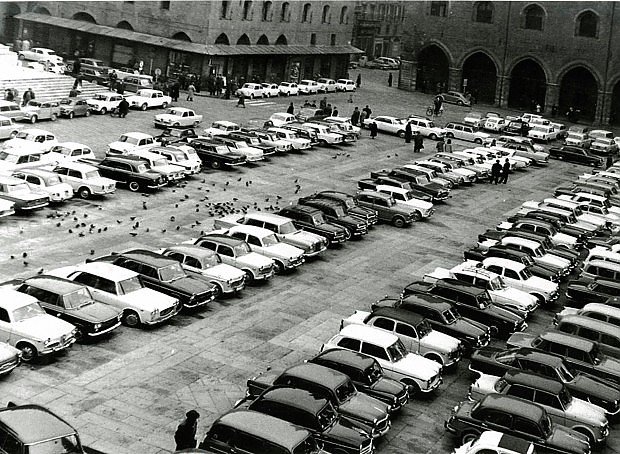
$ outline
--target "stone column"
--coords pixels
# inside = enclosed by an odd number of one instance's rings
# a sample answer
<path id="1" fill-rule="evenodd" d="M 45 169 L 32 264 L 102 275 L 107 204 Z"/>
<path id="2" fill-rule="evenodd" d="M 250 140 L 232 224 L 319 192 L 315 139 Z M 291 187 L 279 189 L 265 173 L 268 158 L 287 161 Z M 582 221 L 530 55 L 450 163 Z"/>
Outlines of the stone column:
<path id="1" fill-rule="evenodd" d="M 610 125 L 610 118 L 612 98 L 612 92 L 604 91 L 598 91 L 597 101 L 594 122 L 594 124 L 599 125 Z"/>
<path id="2" fill-rule="evenodd" d="M 455 67 L 450 67 L 449 72 L 448 89 L 455 91 L 462 91 L 462 69 Z M 434 86 L 433 89 L 434 91 Z"/>
<path id="3" fill-rule="evenodd" d="M 505 108 L 508 102 L 508 96 L 510 88 L 510 82 L 511 78 L 506 75 L 502 75 L 497 77 L 495 100 L 494 104 L 500 107 Z"/>
<path id="4" fill-rule="evenodd" d="M 556 107 L 557 112 L 556 116 L 561 116 L 561 113 L 559 111 L 559 85 L 555 83 L 547 83 L 546 87 L 545 104 L 545 113 L 551 113 L 554 105 Z"/>

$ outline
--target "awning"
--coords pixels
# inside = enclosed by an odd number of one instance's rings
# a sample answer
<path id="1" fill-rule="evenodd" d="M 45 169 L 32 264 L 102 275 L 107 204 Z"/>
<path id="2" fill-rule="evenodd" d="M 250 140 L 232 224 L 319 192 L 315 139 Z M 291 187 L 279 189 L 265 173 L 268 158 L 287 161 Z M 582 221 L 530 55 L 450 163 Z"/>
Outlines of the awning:
<path id="1" fill-rule="evenodd" d="M 212 56 L 261 55 L 325 55 L 360 54 L 364 51 L 350 45 L 337 45 L 333 46 L 323 45 L 210 45 L 195 43 L 148 34 L 81 21 L 30 12 L 26 12 L 15 16 L 16 19 L 59 27 L 111 38 L 137 42 L 180 51 Z"/>

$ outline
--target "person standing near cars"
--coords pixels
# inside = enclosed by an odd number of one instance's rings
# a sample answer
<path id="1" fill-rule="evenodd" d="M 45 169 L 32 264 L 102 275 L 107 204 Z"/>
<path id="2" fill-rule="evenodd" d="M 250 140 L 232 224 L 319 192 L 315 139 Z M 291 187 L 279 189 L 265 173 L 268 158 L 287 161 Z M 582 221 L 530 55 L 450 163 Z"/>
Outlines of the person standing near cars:
<path id="1" fill-rule="evenodd" d="M 287 113 L 293 115 L 294 113 L 294 105 L 291 101 L 287 109 Z"/>
<path id="2" fill-rule="evenodd" d="M 445 150 L 445 142 L 443 138 L 439 138 L 436 145 L 436 149 L 438 153 L 444 152 Z"/>
<path id="3" fill-rule="evenodd" d="M 359 87 L 360 89 L 362 81 L 361 74 L 358 74 L 356 81 L 356 85 L 358 89 Z"/>
<path id="4" fill-rule="evenodd" d="M 506 184 L 508 179 L 508 175 L 510 171 L 510 163 L 508 158 L 506 158 L 504 163 L 502 167 L 502 171 L 501 176 L 500 183 Z"/>
<path id="5" fill-rule="evenodd" d="M 444 152 L 448 153 L 452 153 L 453 151 L 451 139 L 447 139 L 445 143 L 444 150 Z"/>
<path id="6" fill-rule="evenodd" d="M 200 414 L 195 410 L 191 410 L 186 413 L 186 418 L 178 427 L 175 433 L 174 437 L 176 444 L 176 451 L 187 449 L 195 449 L 197 445 L 196 437 L 197 427 L 197 422 L 200 416 Z"/>
<path id="7" fill-rule="evenodd" d="M 502 166 L 499 159 L 497 159 L 495 163 L 493 165 L 491 169 L 491 182 L 497 185 L 499 181 L 502 171 Z"/>
<path id="8" fill-rule="evenodd" d="M 360 112 L 358 107 L 355 107 L 353 112 L 351 116 L 351 121 L 352 125 L 357 126 L 357 125 L 360 120 Z"/>
<path id="9" fill-rule="evenodd" d="M 360 126 L 363 129 L 365 126 L 364 121 L 367 117 L 367 113 L 366 110 L 363 109 L 360 114 L 359 116 Z"/>
<path id="10" fill-rule="evenodd" d="M 391 71 L 388 75 L 388 86 L 392 88 L 393 78 Z"/>
<path id="11" fill-rule="evenodd" d="M 119 118 L 125 118 L 129 111 L 129 104 L 128 102 L 124 97 L 120 102 L 118 106 Z"/>
<path id="12" fill-rule="evenodd" d="M 417 130 L 413 138 L 414 144 L 414 153 L 418 153 L 422 151 L 422 149 L 424 149 L 423 141 L 423 137 L 419 132 Z"/>
<path id="13" fill-rule="evenodd" d="M 374 140 L 377 135 L 378 129 L 376 122 L 373 121 L 369 126 L 370 132 L 370 138 Z"/>
<path id="14" fill-rule="evenodd" d="M 192 82 L 191 81 L 187 89 L 187 101 L 193 102 L 194 94 L 196 90 L 196 88 Z"/>
<path id="15" fill-rule="evenodd" d="M 405 143 L 410 143 L 413 135 L 412 130 L 411 123 L 409 122 L 407 122 L 404 135 Z"/>

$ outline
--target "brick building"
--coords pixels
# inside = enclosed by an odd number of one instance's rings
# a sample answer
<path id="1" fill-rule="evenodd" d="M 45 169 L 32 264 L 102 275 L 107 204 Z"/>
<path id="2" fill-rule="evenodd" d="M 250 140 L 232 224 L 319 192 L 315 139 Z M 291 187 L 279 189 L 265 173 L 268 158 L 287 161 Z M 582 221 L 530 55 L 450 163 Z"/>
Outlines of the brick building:
<path id="1" fill-rule="evenodd" d="M 71 58 L 77 50 L 80 56 L 98 58 L 114 67 L 140 65 L 147 74 L 159 69 L 163 75 L 173 76 L 182 72 L 203 75 L 216 74 L 248 80 L 256 78 L 262 81 L 296 80 L 320 75 L 334 78 L 346 76 L 350 55 L 361 52 L 350 44 L 353 22 L 353 3 L 345 1 L 252 1 L 248 0 L 200 1 L 174 1 L 118 1 L 14 2 L 2 4 L 0 11 L 4 10 L 4 34 L 7 41 L 28 39 L 32 43 L 55 49 L 60 54 Z"/>
<path id="2" fill-rule="evenodd" d="M 401 57 L 401 39 L 405 17 L 405 1 L 393 1 L 389 0 L 373 1 L 359 1 L 355 2 L 353 36 L 352 43 L 358 48 L 364 50 L 369 60 L 379 56 L 392 57 Z"/>
<path id="3" fill-rule="evenodd" d="M 581 111 L 581 117 L 599 123 L 620 123 L 620 55 L 614 51 L 620 47 L 620 6 L 615 2 L 596 2 L 574 1 L 559 2 L 421 1 L 406 3 L 407 10 L 403 38 L 403 58 L 411 62 L 402 65 L 401 87 L 434 93 L 440 87 L 470 91 L 482 102 L 508 107 L 530 110 L 539 103 L 546 113 L 564 113 L 571 106 Z"/>

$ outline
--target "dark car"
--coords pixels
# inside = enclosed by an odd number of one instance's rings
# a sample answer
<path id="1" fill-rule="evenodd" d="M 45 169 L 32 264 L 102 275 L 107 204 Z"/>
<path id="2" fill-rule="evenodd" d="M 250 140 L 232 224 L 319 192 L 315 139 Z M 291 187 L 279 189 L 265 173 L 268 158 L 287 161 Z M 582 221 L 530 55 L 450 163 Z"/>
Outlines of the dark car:
<path id="1" fill-rule="evenodd" d="M 368 225 L 365 220 L 348 215 L 344 208 L 338 203 L 323 199 L 300 198 L 298 202 L 301 205 L 309 206 L 321 211 L 327 221 L 340 226 L 346 229 L 353 238 L 360 238 L 368 233 Z"/>
<path id="2" fill-rule="evenodd" d="M 450 417 L 445 423 L 446 430 L 458 437 L 463 444 L 474 440 L 483 432 L 487 430 L 496 430 L 534 443 L 537 450 L 565 454 L 590 454 L 590 447 L 586 436 L 564 426 L 553 423 L 544 408 L 516 397 L 491 394 L 476 402 L 462 402 L 455 407 Z"/>
<path id="3" fill-rule="evenodd" d="M 576 371 L 562 357 L 558 355 L 529 348 L 515 348 L 506 350 L 495 347 L 484 347 L 474 352 L 471 357 L 469 369 L 475 373 L 497 376 L 502 376 L 509 371 L 524 371 L 540 375 L 561 383 L 570 391 L 573 396 L 587 401 L 604 409 L 608 416 L 618 416 L 620 412 L 620 390 L 616 387 L 605 381 L 589 374 Z"/>
<path id="4" fill-rule="evenodd" d="M 560 355 L 576 370 L 584 371 L 595 376 L 611 382 L 616 386 L 620 386 L 620 361 L 600 353 L 599 347 L 596 342 L 558 331 L 549 329 L 537 336 L 530 333 L 514 333 L 507 341 L 507 347 L 529 347 Z"/>
<path id="5" fill-rule="evenodd" d="M 88 117 L 90 114 L 90 108 L 87 103 L 86 99 L 74 97 L 72 98 L 65 98 L 61 99 L 59 103 L 60 107 L 60 116 L 64 116 L 71 119 L 75 116 L 84 116 Z"/>
<path id="6" fill-rule="evenodd" d="M 529 131 L 529 126 L 521 121 L 510 121 L 505 127 L 502 133 L 506 135 L 519 136 L 526 136 Z"/>
<path id="7" fill-rule="evenodd" d="M 188 128 L 182 129 L 180 128 L 168 127 L 159 135 L 155 137 L 155 141 L 160 142 L 163 146 L 179 144 L 187 144 L 193 140 L 199 137 L 193 128 Z"/>
<path id="8" fill-rule="evenodd" d="M 527 328 L 524 318 L 507 309 L 496 306 L 491 302 L 491 298 L 487 290 L 479 288 L 471 284 L 454 279 L 439 279 L 433 283 L 429 283 L 422 281 L 416 281 L 403 288 L 403 296 L 419 294 L 429 294 L 441 297 L 454 304 L 461 314 L 490 327 L 493 335 L 506 338 L 513 332 L 522 331 Z"/>
<path id="9" fill-rule="evenodd" d="M 347 419 L 340 418 L 336 409 L 329 399 L 317 395 L 307 390 L 289 387 L 274 387 L 268 389 L 255 399 L 249 397 L 235 404 L 235 409 L 245 409 L 269 415 L 303 428 L 311 432 L 316 440 L 324 444 L 324 449 L 345 454 L 356 454 L 365 453 L 370 454 L 373 450 L 372 438 L 359 426 Z"/>
<path id="10" fill-rule="evenodd" d="M 296 227 L 310 232 L 315 233 L 327 238 L 330 246 L 345 242 L 350 236 L 348 230 L 343 227 L 330 223 L 326 221 L 323 214 L 320 210 L 304 205 L 292 205 L 282 209 L 277 214 L 292 219 Z"/>
<path id="11" fill-rule="evenodd" d="M 490 338 L 490 329 L 485 325 L 461 316 L 455 307 L 441 298 L 430 295 L 416 295 L 402 298 L 384 298 L 372 304 L 372 310 L 383 307 L 401 308 L 423 316 L 435 330 L 454 337 L 460 340 L 463 346 L 464 354 L 469 355 L 474 349 L 488 345 Z"/>
<path id="12" fill-rule="evenodd" d="M 321 120 L 329 116 L 323 109 L 315 108 L 311 108 L 305 107 L 307 108 L 301 108 L 297 114 L 295 115 L 298 121 L 304 122 L 308 122 L 316 120 Z"/>
<path id="13" fill-rule="evenodd" d="M 430 181 L 426 175 L 420 174 L 410 169 L 404 168 L 398 168 L 390 171 L 371 172 L 371 178 L 377 178 L 384 176 L 398 177 L 407 181 L 411 184 L 411 188 L 418 190 L 433 197 L 433 201 L 440 201 L 447 200 L 450 196 L 450 191 L 444 188 L 439 184 Z"/>
<path id="14" fill-rule="evenodd" d="M 188 143 L 194 149 L 205 166 L 209 166 L 214 169 L 219 169 L 223 167 L 233 167 L 246 164 L 247 160 L 244 154 L 231 151 L 226 145 L 219 143 L 215 143 L 208 139 L 202 139 L 194 139 Z"/>
<path id="15" fill-rule="evenodd" d="M 566 295 L 568 299 L 565 305 L 569 307 L 581 308 L 589 303 L 599 303 L 611 305 L 616 307 L 620 307 L 620 283 L 615 281 L 600 279 L 581 279 L 569 281 L 566 290 Z"/>
<path id="16" fill-rule="evenodd" d="M 575 237 L 580 243 L 586 243 L 588 238 L 594 234 L 592 233 L 571 225 L 567 223 L 562 219 L 555 215 L 555 213 L 548 213 L 543 211 L 535 210 L 523 214 L 519 214 L 512 216 L 507 219 L 508 222 L 516 222 L 524 220 L 536 220 L 545 222 L 550 224 L 561 233 L 563 233 Z"/>
<path id="17" fill-rule="evenodd" d="M 400 409 L 409 401 L 409 389 L 404 383 L 385 377 L 384 372 L 377 360 L 361 353 L 343 349 L 331 349 L 324 351 L 308 361 L 343 373 L 352 380 L 358 390 L 387 404 L 391 413 Z"/>
<path id="18" fill-rule="evenodd" d="M 136 272 L 140 274 L 145 286 L 178 299 L 185 308 L 195 308 L 206 304 L 214 299 L 216 292 L 215 286 L 206 280 L 187 275 L 178 261 L 166 257 L 160 254 L 145 250 L 136 249 L 125 252 L 97 258 L 93 261 L 107 262 Z"/>
<path id="19" fill-rule="evenodd" d="M 157 189 L 166 186 L 167 180 L 165 176 L 159 173 L 150 170 L 148 163 L 143 160 L 133 156 L 109 156 L 98 162 L 90 161 L 84 161 L 97 167 L 101 176 L 112 179 L 122 184 L 126 184 L 128 189 L 133 192 L 142 191 L 148 189 Z"/>
<path id="20" fill-rule="evenodd" d="M 402 204 L 397 204 L 393 197 L 387 194 L 371 191 L 360 191 L 356 197 L 356 202 L 361 206 L 371 209 L 376 212 L 379 220 L 383 222 L 389 223 L 397 227 L 404 227 L 411 224 L 417 220 L 417 212 L 411 208 L 409 208 Z"/>
<path id="21" fill-rule="evenodd" d="M 370 225 L 375 225 L 378 221 L 377 211 L 371 208 L 363 206 L 360 204 L 355 196 L 344 192 L 334 191 L 327 190 L 329 191 L 323 191 L 313 194 L 313 197 L 335 201 L 341 204 L 347 211 L 351 215 L 359 217 L 365 220 Z"/>
<path id="22" fill-rule="evenodd" d="M 89 289 L 70 280 L 51 276 L 37 276 L 24 280 L 16 290 L 36 298 L 47 313 L 58 317 L 76 326 L 77 330 L 75 335 L 77 340 L 97 337 L 110 332 L 119 327 L 122 311 L 105 304 L 94 301 Z"/>
<path id="23" fill-rule="evenodd" d="M 348 376 L 332 369 L 311 363 L 304 363 L 291 367 L 282 372 L 270 371 L 247 380 L 247 396 L 257 396 L 272 386 L 287 386 L 307 390 L 321 397 L 328 398 L 341 416 L 361 426 L 368 433 L 375 437 L 382 436 L 389 430 L 391 423 L 387 410 L 388 406 L 375 399 L 357 391 L 353 383 Z"/>
<path id="24" fill-rule="evenodd" d="M 549 156 L 552 158 L 574 162 L 594 167 L 598 167 L 602 166 L 604 162 L 603 159 L 592 154 L 580 147 L 568 145 L 564 145 L 559 147 L 551 147 L 549 150 Z"/>
<path id="25" fill-rule="evenodd" d="M 252 147 L 262 150 L 264 155 L 267 156 L 275 154 L 276 150 L 276 147 L 263 143 L 260 139 L 253 134 L 241 131 L 232 131 L 226 135 L 232 139 L 240 140 L 245 142 Z"/>

